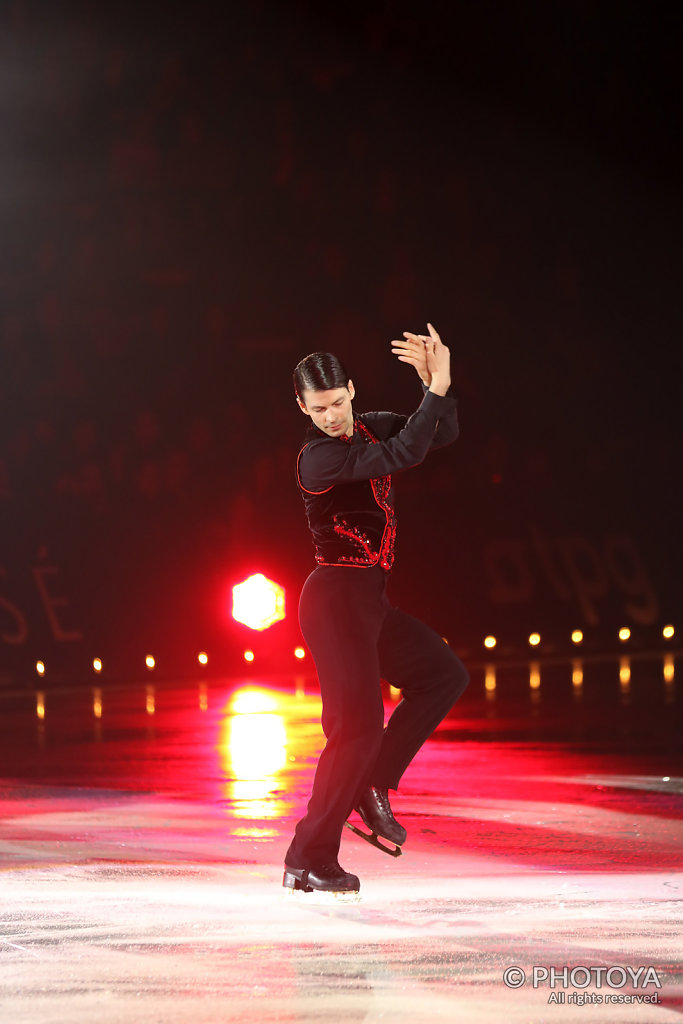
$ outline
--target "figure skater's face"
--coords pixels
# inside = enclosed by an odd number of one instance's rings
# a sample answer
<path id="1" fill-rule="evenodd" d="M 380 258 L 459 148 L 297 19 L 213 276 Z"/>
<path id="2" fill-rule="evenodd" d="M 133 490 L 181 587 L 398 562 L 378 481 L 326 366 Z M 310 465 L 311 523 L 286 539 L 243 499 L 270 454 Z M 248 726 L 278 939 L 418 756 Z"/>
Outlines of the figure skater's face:
<path id="1" fill-rule="evenodd" d="M 344 435 L 350 437 L 353 432 L 353 416 L 352 403 L 355 393 L 353 384 L 350 379 L 346 387 L 331 390 L 321 391 L 303 390 L 303 401 L 297 398 L 298 405 L 304 413 L 310 416 L 315 426 L 329 436 L 336 437 Z"/>

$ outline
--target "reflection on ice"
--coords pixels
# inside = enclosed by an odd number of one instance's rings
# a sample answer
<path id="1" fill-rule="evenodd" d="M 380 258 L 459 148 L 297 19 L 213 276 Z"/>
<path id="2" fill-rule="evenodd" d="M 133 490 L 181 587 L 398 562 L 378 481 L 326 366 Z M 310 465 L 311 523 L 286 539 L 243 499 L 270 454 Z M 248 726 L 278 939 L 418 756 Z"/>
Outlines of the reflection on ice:
<path id="1" fill-rule="evenodd" d="M 277 707 L 277 696 L 275 692 L 250 688 L 236 693 L 230 702 L 221 726 L 219 749 L 223 772 L 228 781 L 226 790 L 234 815 L 242 819 L 262 820 L 281 816 L 283 812 L 282 801 L 273 797 L 280 785 L 278 777 L 287 762 L 287 734 L 283 716 L 275 711 Z M 241 827 L 236 834 L 257 838 L 273 834 L 271 830 Z"/>
<path id="2" fill-rule="evenodd" d="M 93 691 L 93 714 L 96 719 L 101 719 L 103 711 L 102 692 L 100 688 L 95 688 Z"/>

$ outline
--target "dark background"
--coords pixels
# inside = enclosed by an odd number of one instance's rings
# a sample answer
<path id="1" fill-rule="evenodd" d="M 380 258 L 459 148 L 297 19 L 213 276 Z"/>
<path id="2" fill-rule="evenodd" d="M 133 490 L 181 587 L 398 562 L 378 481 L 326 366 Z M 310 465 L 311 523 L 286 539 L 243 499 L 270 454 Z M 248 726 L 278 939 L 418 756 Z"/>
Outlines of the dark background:
<path id="1" fill-rule="evenodd" d="M 567 648 L 570 629 L 581 625 L 593 647 L 615 646 L 615 628 L 629 623 L 640 646 L 656 644 L 663 623 L 680 617 L 680 377 L 680 8 L 660 3 L 312 3 L 47 3 L 19 0 L 0 6 L 0 524 L 0 679 L 26 678 L 37 656 L 76 676 L 96 653 L 123 675 L 150 644 L 179 672 L 201 645 L 229 651 L 234 640 L 225 616 L 227 588 L 245 572 L 263 570 L 288 585 L 291 631 L 298 589 L 314 562 L 293 471 L 304 423 L 293 402 L 290 370 L 310 350 L 329 349 L 341 356 L 357 384 L 356 407 L 412 411 L 420 397 L 418 378 L 390 354 L 390 339 L 433 322 L 452 351 L 462 439 L 398 481 L 400 529 L 393 595 L 407 608 L 429 619 L 465 652 L 481 650 L 481 636 L 496 631 L 503 650 L 524 649 L 529 630 L 539 628 L 551 649 Z"/>

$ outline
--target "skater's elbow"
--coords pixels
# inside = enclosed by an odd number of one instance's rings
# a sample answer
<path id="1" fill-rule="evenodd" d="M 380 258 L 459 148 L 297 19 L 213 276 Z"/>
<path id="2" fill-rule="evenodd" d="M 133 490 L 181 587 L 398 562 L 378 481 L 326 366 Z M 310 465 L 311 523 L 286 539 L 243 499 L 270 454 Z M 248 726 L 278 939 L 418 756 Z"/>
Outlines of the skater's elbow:
<path id="1" fill-rule="evenodd" d="M 457 416 L 453 416 L 439 421 L 434 436 L 432 444 L 432 449 L 444 447 L 454 442 L 460 435 L 460 430 Z"/>

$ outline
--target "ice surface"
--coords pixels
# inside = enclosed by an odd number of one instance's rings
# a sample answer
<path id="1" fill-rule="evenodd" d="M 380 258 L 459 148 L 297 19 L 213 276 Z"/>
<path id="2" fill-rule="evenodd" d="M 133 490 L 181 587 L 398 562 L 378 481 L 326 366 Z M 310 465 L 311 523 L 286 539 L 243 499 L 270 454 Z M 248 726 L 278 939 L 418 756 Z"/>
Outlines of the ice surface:
<path id="1" fill-rule="evenodd" d="M 26 706 L 10 708 L 3 720 L 3 774 L 0 834 L 0 1003 L 2 1024 L 208 1024 L 212 1022 L 471 1022 L 662 1022 L 681 1020 L 682 795 L 675 760 L 638 753 L 605 753 L 565 743 L 495 740 L 473 725 L 452 724 L 424 747 L 392 802 L 409 835 L 402 858 L 391 859 L 345 830 L 340 863 L 361 877 L 361 902 L 349 905 L 283 896 L 282 861 L 295 821 L 303 811 L 320 742 L 317 701 L 274 697 L 282 725 L 283 750 L 249 758 L 239 736 L 254 736 L 255 723 L 236 723 L 226 694 L 214 694 L 200 707 L 190 689 L 157 694 L 153 717 L 133 690 L 105 697 L 102 717 L 93 723 L 80 695 L 52 696 L 40 722 Z M 588 984 L 532 984 L 533 966 L 561 969 L 654 966 L 662 988 Z M 566 1003 L 571 994 L 659 997 L 659 1004 Z M 517 989 L 506 987 L 502 973 L 510 966 L 523 967 L 528 981 Z M 277 737 L 272 721 L 264 723 L 264 736 Z M 565 995 L 565 1004 L 548 1002 L 554 992 Z"/>

